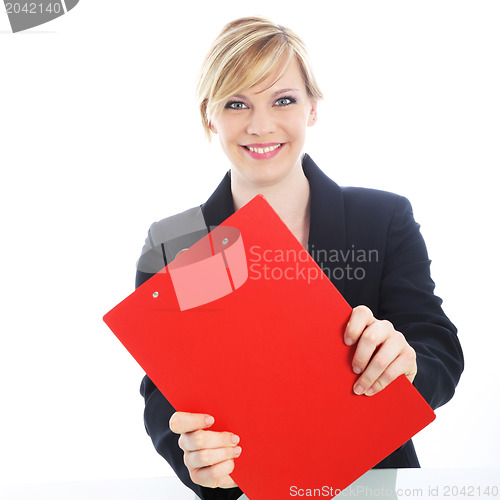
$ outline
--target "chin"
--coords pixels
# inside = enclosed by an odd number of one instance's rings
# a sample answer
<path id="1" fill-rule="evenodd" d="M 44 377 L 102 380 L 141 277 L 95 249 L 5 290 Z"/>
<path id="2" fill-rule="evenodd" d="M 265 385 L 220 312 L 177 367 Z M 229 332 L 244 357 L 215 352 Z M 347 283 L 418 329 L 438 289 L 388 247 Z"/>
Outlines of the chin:
<path id="1" fill-rule="evenodd" d="M 260 187 L 268 187 L 279 183 L 289 175 L 290 169 L 286 169 L 281 170 L 275 169 L 263 169 L 259 172 L 251 171 L 253 172 L 245 172 L 245 179 L 246 179 L 253 184 Z"/>

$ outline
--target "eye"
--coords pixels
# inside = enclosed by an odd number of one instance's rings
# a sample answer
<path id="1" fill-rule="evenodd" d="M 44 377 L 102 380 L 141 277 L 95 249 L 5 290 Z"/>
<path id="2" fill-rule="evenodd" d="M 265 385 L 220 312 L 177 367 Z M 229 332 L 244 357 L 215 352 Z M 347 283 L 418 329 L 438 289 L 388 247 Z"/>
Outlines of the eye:
<path id="1" fill-rule="evenodd" d="M 226 110 L 227 109 L 231 109 L 238 110 L 247 108 L 247 107 L 243 102 L 239 101 L 230 101 L 224 106 Z"/>
<path id="2" fill-rule="evenodd" d="M 282 107 L 287 106 L 296 102 L 296 98 L 295 100 L 293 97 L 281 97 L 283 98 L 279 98 L 276 102 L 276 105 Z"/>

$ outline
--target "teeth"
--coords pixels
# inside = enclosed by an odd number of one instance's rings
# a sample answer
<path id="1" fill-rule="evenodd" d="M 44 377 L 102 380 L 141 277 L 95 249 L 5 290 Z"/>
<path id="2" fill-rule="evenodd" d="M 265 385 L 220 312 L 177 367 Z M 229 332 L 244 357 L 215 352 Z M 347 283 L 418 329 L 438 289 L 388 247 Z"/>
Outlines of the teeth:
<path id="1" fill-rule="evenodd" d="M 280 144 L 274 146 L 263 148 L 259 148 L 247 147 L 250 151 L 255 153 L 262 154 L 267 153 L 276 149 L 280 147 L 282 145 Z"/>

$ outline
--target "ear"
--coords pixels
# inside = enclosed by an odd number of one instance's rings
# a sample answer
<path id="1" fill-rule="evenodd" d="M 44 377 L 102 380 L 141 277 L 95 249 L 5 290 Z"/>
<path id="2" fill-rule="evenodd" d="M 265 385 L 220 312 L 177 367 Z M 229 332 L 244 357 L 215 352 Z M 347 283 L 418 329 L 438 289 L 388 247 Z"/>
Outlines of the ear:
<path id="1" fill-rule="evenodd" d="M 218 134 L 218 132 L 213 122 L 209 120 L 208 124 L 210 129 L 212 133 L 217 134 Z"/>
<path id="2" fill-rule="evenodd" d="M 310 113 L 308 119 L 307 126 L 312 126 L 316 123 L 317 117 L 317 111 L 318 101 L 315 99 L 310 98 Z"/>

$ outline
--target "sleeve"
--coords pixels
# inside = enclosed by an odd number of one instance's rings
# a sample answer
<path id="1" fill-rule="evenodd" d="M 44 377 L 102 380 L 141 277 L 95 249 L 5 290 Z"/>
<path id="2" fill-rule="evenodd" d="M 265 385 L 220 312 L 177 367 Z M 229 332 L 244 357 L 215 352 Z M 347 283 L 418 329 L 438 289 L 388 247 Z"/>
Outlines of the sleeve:
<path id="1" fill-rule="evenodd" d="M 457 335 L 457 329 L 441 309 L 442 300 L 433 293 L 435 285 L 430 274 L 430 264 L 425 243 L 415 220 L 410 202 L 405 197 L 398 197 L 388 229 L 385 259 L 380 291 L 379 316 L 392 322 L 396 329 L 404 334 L 408 342 L 417 353 L 417 373 L 413 384 L 434 410 L 451 399 L 464 367 L 463 353 Z"/>
<path id="2" fill-rule="evenodd" d="M 156 450 L 169 464 L 183 483 L 192 490 L 203 500 L 236 500 L 243 494 L 239 488 L 224 489 L 218 488 L 208 488 L 195 484 L 191 479 L 187 468 L 184 463 L 183 452 L 178 445 L 179 435 L 173 433 L 169 427 L 169 420 L 175 410 L 146 374 L 142 382 L 139 390 L 145 401 L 144 421 L 146 430 L 151 439 Z M 167 259 L 163 242 L 155 246 L 154 229 L 154 224 L 149 232 L 140 258 L 137 265 L 136 288 L 140 286 L 157 272 L 165 267 Z"/>

